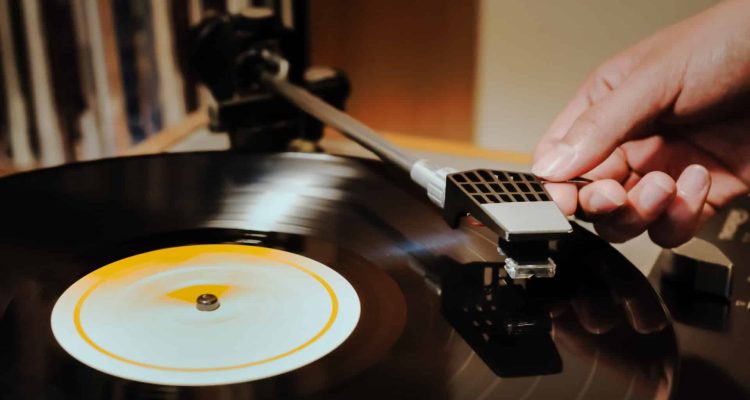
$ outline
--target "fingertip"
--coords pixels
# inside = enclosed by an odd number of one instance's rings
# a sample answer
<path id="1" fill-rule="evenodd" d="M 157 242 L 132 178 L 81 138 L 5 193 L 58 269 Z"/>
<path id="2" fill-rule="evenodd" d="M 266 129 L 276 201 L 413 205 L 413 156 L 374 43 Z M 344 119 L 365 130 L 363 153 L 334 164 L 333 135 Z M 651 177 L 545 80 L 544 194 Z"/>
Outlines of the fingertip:
<path id="1" fill-rule="evenodd" d="M 575 185 L 564 183 L 545 183 L 545 188 L 557 205 L 558 207 L 564 215 L 573 215 L 576 211 L 578 200 L 578 191 Z"/>
<path id="2" fill-rule="evenodd" d="M 667 174 L 659 171 L 655 171 L 649 173 L 643 177 L 630 193 L 631 202 L 635 203 L 640 212 L 640 217 L 647 216 L 644 220 L 653 220 L 671 203 L 676 194 L 676 185 L 674 180 Z"/>
<path id="3" fill-rule="evenodd" d="M 666 174 L 659 172 L 652 172 L 645 175 L 627 194 L 628 200 L 621 210 L 597 222 L 594 227 L 602 237 L 611 242 L 623 242 L 637 236 L 648 229 L 662 214 L 673 201 L 675 197 L 676 189 L 674 180 Z"/>
<path id="4" fill-rule="evenodd" d="M 704 166 L 697 164 L 692 164 L 685 169 L 676 182 L 677 189 L 680 195 L 691 200 L 696 200 L 693 205 L 698 206 L 702 204 L 709 190 L 711 183 L 711 178 L 709 172 Z"/>
<path id="5" fill-rule="evenodd" d="M 675 191 L 676 187 L 675 180 L 669 175 L 664 172 L 660 171 L 652 171 L 645 175 L 644 178 L 659 186 L 668 192 L 671 191 Z"/>
<path id="6" fill-rule="evenodd" d="M 711 180 L 709 172 L 705 167 L 698 165 L 691 165 L 684 170 L 676 182 L 676 189 L 677 193 L 674 200 L 662 215 L 649 230 L 649 235 L 656 244 L 666 248 L 676 247 L 688 241 L 695 233 L 700 225 L 703 211 L 706 207 L 706 200 L 710 186 Z"/>
<path id="7" fill-rule="evenodd" d="M 593 215 L 599 215 L 611 213 L 624 205 L 627 201 L 627 193 L 623 187 L 617 182 L 611 179 L 606 179 L 593 182 L 580 190 L 579 195 L 579 202 L 584 212 Z"/>

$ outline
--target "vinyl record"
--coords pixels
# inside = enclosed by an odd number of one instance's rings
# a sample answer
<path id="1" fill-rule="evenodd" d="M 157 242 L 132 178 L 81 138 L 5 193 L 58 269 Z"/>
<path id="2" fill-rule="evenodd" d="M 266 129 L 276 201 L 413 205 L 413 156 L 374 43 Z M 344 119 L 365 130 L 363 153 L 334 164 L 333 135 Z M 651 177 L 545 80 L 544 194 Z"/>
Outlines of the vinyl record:
<path id="1" fill-rule="evenodd" d="M 558 242 L 554 258 L 559 270 L 555 278 L 512 281 L 505 275 L 492 233 L 470 224 L 451 230 L 421 190 L 381 163 L 323 155 L 194 153 L 106 160 L 20 174 L 0 180 L 0 253 L 4 277 L 0 282 L 0 390 L 1 398 L 114 399 L 364 398 L 495 399 L 652 399 L 669 397 L 678 360 L 674 334 L 662 304 L 644 277 L 610 246 L 578 226 L 571 238 Z M 221 368 L 239 365 L 249 368 L 268 364 L 274 368 L 233 374 Z M 197 303 L 199 295 L 213 295 L 219 306 Z M 123 373 L 121 357 L 139 365 Z M 312 340 L 317 348 L 292 351 Z M 154 366 L 183 372 L 170 376 Z M 83 339 L 76 327 L 80 326 L 95 346 Z M 274 364 L 288 355 L 294 363 Z"/>

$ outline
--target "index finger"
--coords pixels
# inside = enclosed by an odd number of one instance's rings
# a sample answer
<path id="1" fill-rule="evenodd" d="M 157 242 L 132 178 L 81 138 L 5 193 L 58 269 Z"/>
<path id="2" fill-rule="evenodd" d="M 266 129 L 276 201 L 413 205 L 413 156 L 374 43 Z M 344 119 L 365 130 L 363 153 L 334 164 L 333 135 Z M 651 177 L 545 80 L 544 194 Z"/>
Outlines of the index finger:
<path id="1" fill-rule="evenodd" d="M 587 94 L 588 88 L 586 83 L 579 90 L 575 96 L 555 118 L 548 129 L 537 144 L 535 148 L 533 157 L 535 161 L 558 141 L 561 140 L 578 117 L 590 106 L 589 97 Z"/>

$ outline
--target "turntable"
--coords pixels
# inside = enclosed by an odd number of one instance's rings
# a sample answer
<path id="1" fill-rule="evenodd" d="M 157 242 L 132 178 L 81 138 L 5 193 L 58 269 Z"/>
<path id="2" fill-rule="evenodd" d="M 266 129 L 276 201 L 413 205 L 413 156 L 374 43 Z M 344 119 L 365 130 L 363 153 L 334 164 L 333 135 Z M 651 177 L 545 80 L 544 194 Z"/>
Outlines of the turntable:
<path id="1" fill-rule="evenodd" d="M 72 399 L 237 399 L 241 398 L 370 399 L 667 399 L 681 386 L 682 347 L 667 307 L 645 276 L 613 247 L 560 214 L 535 175 L 485 169 L 459 171 L 411 157 L 329 103 L 343 108 L 348 84 L 340 72 L 305 77 L 304 41 L 278 24 L 278 13 L 260 18 L 220 15 L 207 20 L 196 29 L 196 63 L 219 103 L 212 116 L 213 128 L 230 132 L 234 151 L 141 156 L 81 163 L 10 176 L 1 180 L 0 249 L 5 279 L 0 280 L 0 362 L 0 397 Z M 378 155 L 382 161 L 330 155 L 314 151 L 323 126 L 316 119 L 339 130 Z M 747 391 L 736 384 L 728 395 L 742 397 Z"/>

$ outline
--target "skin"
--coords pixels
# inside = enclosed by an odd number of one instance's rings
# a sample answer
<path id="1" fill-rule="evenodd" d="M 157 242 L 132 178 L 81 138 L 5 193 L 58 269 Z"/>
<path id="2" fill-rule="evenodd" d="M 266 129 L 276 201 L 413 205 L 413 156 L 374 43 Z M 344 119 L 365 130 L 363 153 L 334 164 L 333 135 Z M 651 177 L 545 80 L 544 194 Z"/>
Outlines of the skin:
<path id="1" fill-rule="evenodd" d="M 562 183 L 548 183 L 546 187 L 563 212 L 591 220 L 600 235 L 611 242 L 622 242 L 647 231 L 654 242 L 665 247 L 676 246 L 690 239 L 702 223 L 733 199 L 747 192 L 750 187 L 750 21 L 750 0 L 727 0 L 695 16 L 667 28 L 606 61 L 586 80 L 573 99 L 553 122 L 535 150 L 533 173 L 552 182 L 561 182 L 581 175 L 595 181 L 582 188 Z"/>

